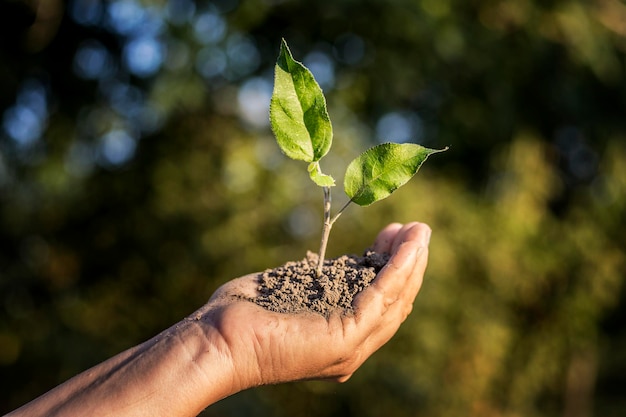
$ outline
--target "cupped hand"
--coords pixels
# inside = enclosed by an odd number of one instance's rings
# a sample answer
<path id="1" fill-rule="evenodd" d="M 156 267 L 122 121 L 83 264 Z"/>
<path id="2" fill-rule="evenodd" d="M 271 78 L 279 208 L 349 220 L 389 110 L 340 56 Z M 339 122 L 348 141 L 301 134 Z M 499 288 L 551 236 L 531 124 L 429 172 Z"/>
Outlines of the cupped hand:
<path id="1" fill-rule="evenodd" d="M 430 229 L 427 225 L 420 223 L 399 224 L 395 223 L 383 228 L 372 247 L 376 252 L 387 252 L 392 255 L 388 263 L 379 273 L 373 282 L 356 297 L 353 303 L 354 314 L 348 315 L 338 312 L 327 318 L 317 313 L 305 313 L 289 314 L 272 312 L 244 299 L 256 295 L 258 285 L 255 273 L 229 282 L 221 287 L 213 296 L 202 311 L 202 322 L 216 330 L 226 344 L 233 368 L 234 382 L 239 390 L 258 385 L 308 379 L 330 379 L 342 382 L 347 380 L 364 361 L 391 338 L 412 310 L 413 302 L 420 288 L 427 264 Z"/>

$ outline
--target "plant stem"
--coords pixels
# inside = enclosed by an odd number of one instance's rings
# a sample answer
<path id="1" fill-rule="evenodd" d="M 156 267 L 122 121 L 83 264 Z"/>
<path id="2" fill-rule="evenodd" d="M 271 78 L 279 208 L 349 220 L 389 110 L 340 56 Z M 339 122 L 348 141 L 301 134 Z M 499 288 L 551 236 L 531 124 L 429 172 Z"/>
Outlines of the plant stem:
<path id="1" fill-rule="evenodd" d="M 323 187 L 324 197 L 324 218 L 322 235 L 319 252 L 319 257 L 317 266 L 316 273 L 317 278 L 320 278 L 322 274 L 322 270 L 324 262 L 325 254 L 329 236 L 333 223 L 330 213 L 331 207 L 331 191 L 330 187 Z"/>
<path id="2" fill-rule="evenodd" d="M 317 278 L 320 278 L 322 274 L 322 270 L 325 258 L 325 254 L 330 232 L 334 223 L 348 206 L 353 201 L 349 200 L 331 220 L 331 187 L 323 187 L 324 193 L 324 221 L 319 253 L 319 258 L 316 271 Z"/>
<path id="3" fill-rule="evenodd" d="M 348 200 L 347 202 L 339 211 L 331 221 L 331 224 L 335 224 L 334 223 L 340 216 L 343 212 L 352 202 L 352 200 Z"/>

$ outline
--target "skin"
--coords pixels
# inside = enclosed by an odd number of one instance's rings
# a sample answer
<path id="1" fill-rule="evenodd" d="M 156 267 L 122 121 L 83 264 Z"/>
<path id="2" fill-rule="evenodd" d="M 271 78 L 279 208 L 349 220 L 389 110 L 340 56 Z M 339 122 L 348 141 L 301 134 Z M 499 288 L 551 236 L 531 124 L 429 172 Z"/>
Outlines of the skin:
<path id="1" fill-rule="evenodd" d="M 377 350 L 393 336 L 412 310 L 413 302 L 421 286 L 427 263 L 430 228 L 422 223 L 399 224 L 394 222 L 380 232 L 373 246 L 375 251 L 392 253 L 392 257 L 370 286 L 354 298 L 354 315 L 333 314 L 327 319 L 315 313 L 283 314 L 268 311 L 239 297 L 256 293 L 255 273 L 233 280 L 221 286 L 204 306 L 188 317 L 144 343 L 123 352 L 78 375 L 15 411 L 9 416 L 184 416 L 195 416 L 208 406 L 225 397 L 255 386 L 301 380 L 320 379 L 344 382 Z"/>

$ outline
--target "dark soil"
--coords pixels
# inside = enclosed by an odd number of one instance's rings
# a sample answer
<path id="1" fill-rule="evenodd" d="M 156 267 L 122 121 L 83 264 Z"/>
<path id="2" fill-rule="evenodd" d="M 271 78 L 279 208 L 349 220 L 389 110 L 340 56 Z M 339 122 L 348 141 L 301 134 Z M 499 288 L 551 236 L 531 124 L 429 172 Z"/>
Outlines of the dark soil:
<path id="1" fill-rule="evenodd" d="M 378 273 L 386 264 L 389 258 L 389 254 L 380 254 L 369 251 L 362 256 L 345 255 L 335 259 L 329 259 L 324 262 L 323 275 L 318 280 L 315 273 L 319 255 L 309 252 L 303 260 L 296 262 L 289 262 L 282 266 L 265 271 L 258 276 L 259 288 L 259 295 L 251 301 L 269 310 L 284 313 L 294 313 L 306 311 L 313 311 L 328 317 L 331 312 L 339 309 L 344 313 L 351 314 L 353 298 L 361 291 L 368 286 Z"/>

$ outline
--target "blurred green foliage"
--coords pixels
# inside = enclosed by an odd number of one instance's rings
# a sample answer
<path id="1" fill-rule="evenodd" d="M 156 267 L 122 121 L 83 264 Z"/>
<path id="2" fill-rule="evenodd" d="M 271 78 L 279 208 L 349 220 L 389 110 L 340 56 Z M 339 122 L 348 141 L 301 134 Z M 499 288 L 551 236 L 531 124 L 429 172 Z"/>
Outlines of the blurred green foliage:
<path id="1" fill-rule="evenodd" d="M 220 284 L 233 277 L 303 257 L 306 250 L 317 248 L 321 221 L 321 197 L 299 165 L 282 157 L 269 131 L 267 117 L 272 71 L 282 36 L 322 82 L 335 132 L 334 149 L 322 168 L 339 180 L 347 163 L 374 142 L 407 140 L 438 148 L 450 145 L 451 150 L 425 167 L 420 176 L 380 204 L 363 209 L 351 207 L 334 227 L 328 255 L 362 251 L 387 222 L 423 220 L 433 227 L 430 267 L 413 312 L 396 337 L 343 385 L 310 382 L 255 389 L 231 397 L 206 410 L 204 415 L 367 416 L 622 416 L 626 407 L 625 256 L 626 198 L 626 24 L 626 6 L 619 0 L 498 1 L 494 0 L 301 1 L 221 0 L 194 3 L 186 0 L 120 0 L 108 2 L 74 0 L 67 2 L 0 2 L 0 110 L 3 114 L 0 135 L 0 413 L 13 409 L 82 370 L 157 333 L 199 307 Z"/>

